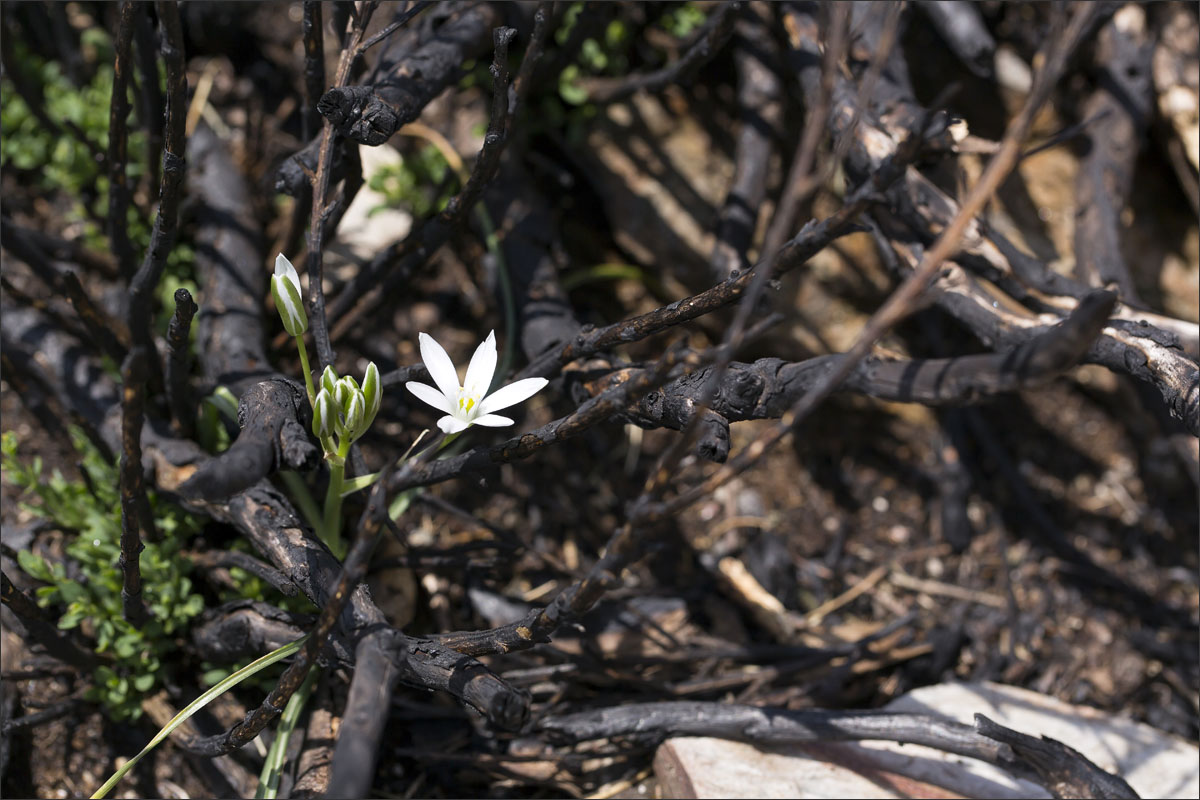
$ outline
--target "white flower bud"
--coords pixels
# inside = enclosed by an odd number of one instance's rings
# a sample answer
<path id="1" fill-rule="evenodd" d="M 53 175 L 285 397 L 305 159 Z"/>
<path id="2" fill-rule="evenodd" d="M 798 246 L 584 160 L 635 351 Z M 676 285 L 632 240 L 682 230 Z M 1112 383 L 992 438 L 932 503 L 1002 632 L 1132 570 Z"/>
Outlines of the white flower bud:
<path id="1" fill-rule="evenodd" d="M 382 387 L 379 372 L 374 362 L 370 362 L 365 372 L 362 389 L 366 405 L 364 431 L 369 428 L 380 408 Z"/>
<path id="2" fill-rule="evenodd" d="M 286 331 L 293 336 L 300 336 L 306 331 L 308 323 L 303 301 L 298 274 L 289 260 L 280 253 L 276 258 L 275 273 L 271 279 L 271 289 L 277 309 L 281 317 Z"/>
<path id="3" fill-rule="evenodd" d="M 331 366 L 326 366 L 321 376 L 320 382 L 321 387 L 325 389 L 333 396 L 335 392 L 338 376 Z"/>
<path id="4" fill-rule="evenodd" d="M 337 414 L 335 410 L 332 397 L 326 389 L 322 388 L 318 393 L 314 404 L 313 425 L 313 433 L 321 440 L 331 437 L 335 431 Z"/>
<path id="5" fill-rule="evenodd" d="M 357 439 L 365 430 L 365 402 L 362 392 L 356 390 L 350 395 L 350 399 L 346 408 L 345 421 L 345 435 L 352 440 Z"/>

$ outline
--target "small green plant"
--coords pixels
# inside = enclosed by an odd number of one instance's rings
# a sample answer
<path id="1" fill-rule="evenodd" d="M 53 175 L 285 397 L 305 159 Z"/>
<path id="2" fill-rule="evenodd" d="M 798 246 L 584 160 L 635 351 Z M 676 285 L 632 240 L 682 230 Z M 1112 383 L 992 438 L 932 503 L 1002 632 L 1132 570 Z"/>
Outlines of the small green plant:
<path id="1" fill-rule="evenodd" d="M 3 112 L 0 116 L 0 161 L 4 166 L 37 173 L 38 185 L 48 190 L 61 189 L 73 198 L 97 190 L 105 194 L 107 179 L 87 146 L 71 135 L 59 135 L 44 126 L 6 80 L 0 88 Z M 18 38 L 5 43 L 14 49 L 15 61 L 24 68 L 24 78 L 44 98 L 46 115 L 57 122 L 73 124 L 103 152 L 108 146 L 109 111 L 113 80 L 111 41 L 103 31 L 91 28 L 89 36 L 99 52 L 105 53 L 90 82 L 76 89 L 58 63 L 41 59 Z M 128 145 L 130 156 L 128 171 L 130 178 L 136 180 L 144 169 L 144 161 L 133 156 L 145 153 L 145 137 L 141 131 L 130 131 Z"/>
<path id="2" fill-rule="evenodd" d="M 17 436 L 11 430 L 2 436 L 3 466 L 6 478 L 38 501 L 21 504 L 32 513 L 51 520 L 69 535 L 64 547 L 65 556 L 77 567 L 78 577 L 68 577 L 64 563 L 52 562 L 28 550 L 17 554 L 21 569 L 44 584 L 35 591 L 40 606 L 62 608 L 57 625 L 63 629 L 81 628 L 96 641 L 96 651 L 110 658 L 96 669 L 87 698 L 103 703 L 115 720 L 136 719 L 141 715 L 141 699 L 161 681 L 168 660 L 178 648 L 177 637 L 204 608 L 203 598 L 193 591 L 188 561 L 179 555 L 182 544 L 200 528 L 197 519 L 149 493 L 160 541 L 146 543 L 140 559 L 144 597 L 153 618 L 140 630 L 122 618 L 122 577 L 119 567 L 121 525 L 117 466 L 106 462 L 79 429 L 71 428 L 71 437 L 81 457 L 80 469 L 88 474 L 88 483 L 68 481 L 57 469 L 45 480 L 40 458 L 27 465 L 19 461 Z"/>
<path id="3" fill-rule="evenodd" d="M 687 2 L 667 9 L 658 22 L 669 33 L 677 38 L 684 38 L 690 35 L 705 22 L 707 16 L 705 11 L 692 2 Z"/>
<path id="4" fill-rule="evenodd" d="M 404 208 L 410 210 L 415 217 L 424 217 L 433 212 L 443 210 L 457 188 L 457 183 L 444 156 L 436 146 L 427 144 L 403 159 L 402 163 L 384 165 L 374 172 L 368 181 L 369 188 L 385 196 L 385 202 L 371 209 L 371 215 L 387 208 Z"/>
<path id="5" fill-rule="evenodd" d="M 582 78 L 593 75 L 619 75 L 628 71 L 628 59 L 625 52 L 630 39 L 627 25 L 621 19 L 615 19 L 606 24 L 603 37 L 587 37 L 581 42 L 574 62 L 567 65 L 559 75 L 558 89 L 560 98 L 570 105 L 579 106 L 587 103 L 589 93 L 579 84 Z M 583 3 L 573 3 L 566 10 L 562 24 L 555 34 L 555 40 L 560 47 L 566 45 L 583 9 Z"/>
<path id="6" fill-rule="evenodd" d="M 109 249 L 106 235 L 92 217 L 107 215 L 109 177 L 88 147 L 74 135 L 57 133 L 43 124 L 7 79 L 0 82 L 0 168 L 22 172 L 45 193 L 59 193 L 71 202 L 66 219 L 80 226 L 82 245 L 97 252 Z M 4 44 L 14 50 L 16 62 L 22 65 L 26 82 L 43 98 L 46 116 L 60 124 L 74 126 L 103 153 L 107 151 L 113 77 L 111 37 L 100 28 L 84 30 L 84 53 L 91 53 L 96 67 L 91 80 L 80 88 L 73 85 L 57 62 L 40 59 L 18 38 Z M 193 249 L 187 243 L 177 243 L 168 255 L 165 273 L 160 283 L 158 329 L 164 331 L 174 307 L 172 296 L 176 288 L 187 288 L 195 294 Z M 146 175 L 147 143 L 144 131 L 133 126 L 128 130 L 126 171 L 131 187 Z M 152 217 L 132 203 L 126 210 L 126 231 L 138 257 L 149 245 Z M 130 89 L 130 108 L 138 107 Z M 160 70 L 159 80 L 165 87 L 165 75 Z"/>

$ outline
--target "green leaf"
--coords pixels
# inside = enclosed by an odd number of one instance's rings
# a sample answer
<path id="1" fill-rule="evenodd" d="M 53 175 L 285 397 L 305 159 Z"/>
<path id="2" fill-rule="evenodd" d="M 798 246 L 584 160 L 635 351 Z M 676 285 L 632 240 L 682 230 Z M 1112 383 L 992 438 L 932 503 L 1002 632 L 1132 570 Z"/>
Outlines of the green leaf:
<path id="1" fill-rule="evenodd" d="M 47 582 L 52 582 L 52 577 L 50 571 L 44 559 L 28 550 L 22 550 L 18 552 L 18 562 L 20 566 L 26 573 L 35 578 Z"/>
<path id="2" fill-rule="evenodd" d="M 130 634 L 126 634 L 117 638 L 113 645 L 114 651 L 118 658 L 125 659 L 131 658 L 138 650 L 141 643 L 141 639 L 140 635 Z"/>
<path id="3" fill-rule="evenodd" d="M 74 605 L 59 619 L 58 627 L 63 630 L 67 630 L 72 629 L 78 626 L 85 616 L 84 611 Z"/>
<path id="4" fill-rule="evenodd" d="M 219 695 L 268 666 L 298 651 L 305 638 L 301 638 L 272 652 L 241 669 L 203 693 L 195 700 L 190 703 L 153 737 L 149 744 L 133 758 L 116 771 L 92 796 L 93 800 L 104 797 L 144 756 L 152 750 L 184 722 Z"/>
<path id="5" fill-rule="evenodd" d="M 381 476 L 382 472 L 377 472 L 345 480 L 343 484 L 343 490 L 341 494 L 343 498 L 353 493 L 369 487 Z"/>
<path id="6" fill-rule="evenodd" d="M 152 673 L 147 673 L 138 675 L 133 678 L 133 688 L 140 693 L 145 693 L 151 689 L 155 682 L 156 676 Z"/>
<path id="7" fill-rule="evenodd" d="M 580 73 L 579 67 L 574 64 L 570 64 L 561 71 L 559 78 L 559 95 L 566 102 L 573 105 L 581 105 L 588 101 L 588 92 L 578 84 Z"/>

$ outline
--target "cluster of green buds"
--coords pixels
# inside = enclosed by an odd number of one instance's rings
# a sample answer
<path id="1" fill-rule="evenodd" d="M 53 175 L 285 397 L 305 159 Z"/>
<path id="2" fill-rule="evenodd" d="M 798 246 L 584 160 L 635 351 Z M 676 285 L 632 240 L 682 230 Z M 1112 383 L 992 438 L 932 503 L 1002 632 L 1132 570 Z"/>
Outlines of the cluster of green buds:
<path id="1" fill-rule="evenodd" d="M 382 388 L 378 369 L 372 361 L 367 366 L 361 386 L 352 376 L 339 377 L 331 366 L 326 367 L 321 377 L 320 386 L 314 402 L 313 419 L 313 433 L 322 444 L 328 459 L 332 456 L 344 459 L 350 445 L 370 427 L 380 407 Z"/>

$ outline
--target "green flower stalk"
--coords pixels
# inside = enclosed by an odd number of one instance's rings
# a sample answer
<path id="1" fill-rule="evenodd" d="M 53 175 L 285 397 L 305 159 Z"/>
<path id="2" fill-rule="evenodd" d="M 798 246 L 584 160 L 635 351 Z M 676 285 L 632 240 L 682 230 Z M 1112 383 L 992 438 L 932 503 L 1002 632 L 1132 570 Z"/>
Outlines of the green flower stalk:
<path id="1" fill-rule="evenodd" d="M 298 274 L 291 262 L 281 253 L 276 257 L 275 272 L 271 279 L 271 291 L 285 330 L 296 339 L 309 402 L 313 410 L 312 431 L 321 444 L 325 459 L 330 463 L 330 478 L 322 520 L 311 520 L 319 528 L 318 533 L 338 559 L 344 556 L 344 546 L 340 536 L 342 496 L 367 485 L 372 478 L 360 479 L 348 491 L 345 485 L 345 462 L 351 446 L 371 425 L 380 407 L 382 383 L 375 363 L 368 364 L 361 386 L 352 376 L 339 377 L 332 366 L 326 366 L 315 388 L 303 337 L 308 325 Z"/>
<path id="2" fill-rule="evenodd" d="M 321 376 L 321 385 L 314 402 L 313 433 L 320 440 L 330 467 L 330 479 L 325 502 L 323 521 L 324 536 L 326 543 L 337 557 L 344 557 L 344 546 L 340 534 L 342 501 L 345 481 L 345 462 L 352 444 L 365 433 L 377 414 L 381 403 L 381 382 L 377 366 L 373 362 L 368 364 L 361 387 L 351 376 L 340 377 L 328 366 Z"/>

